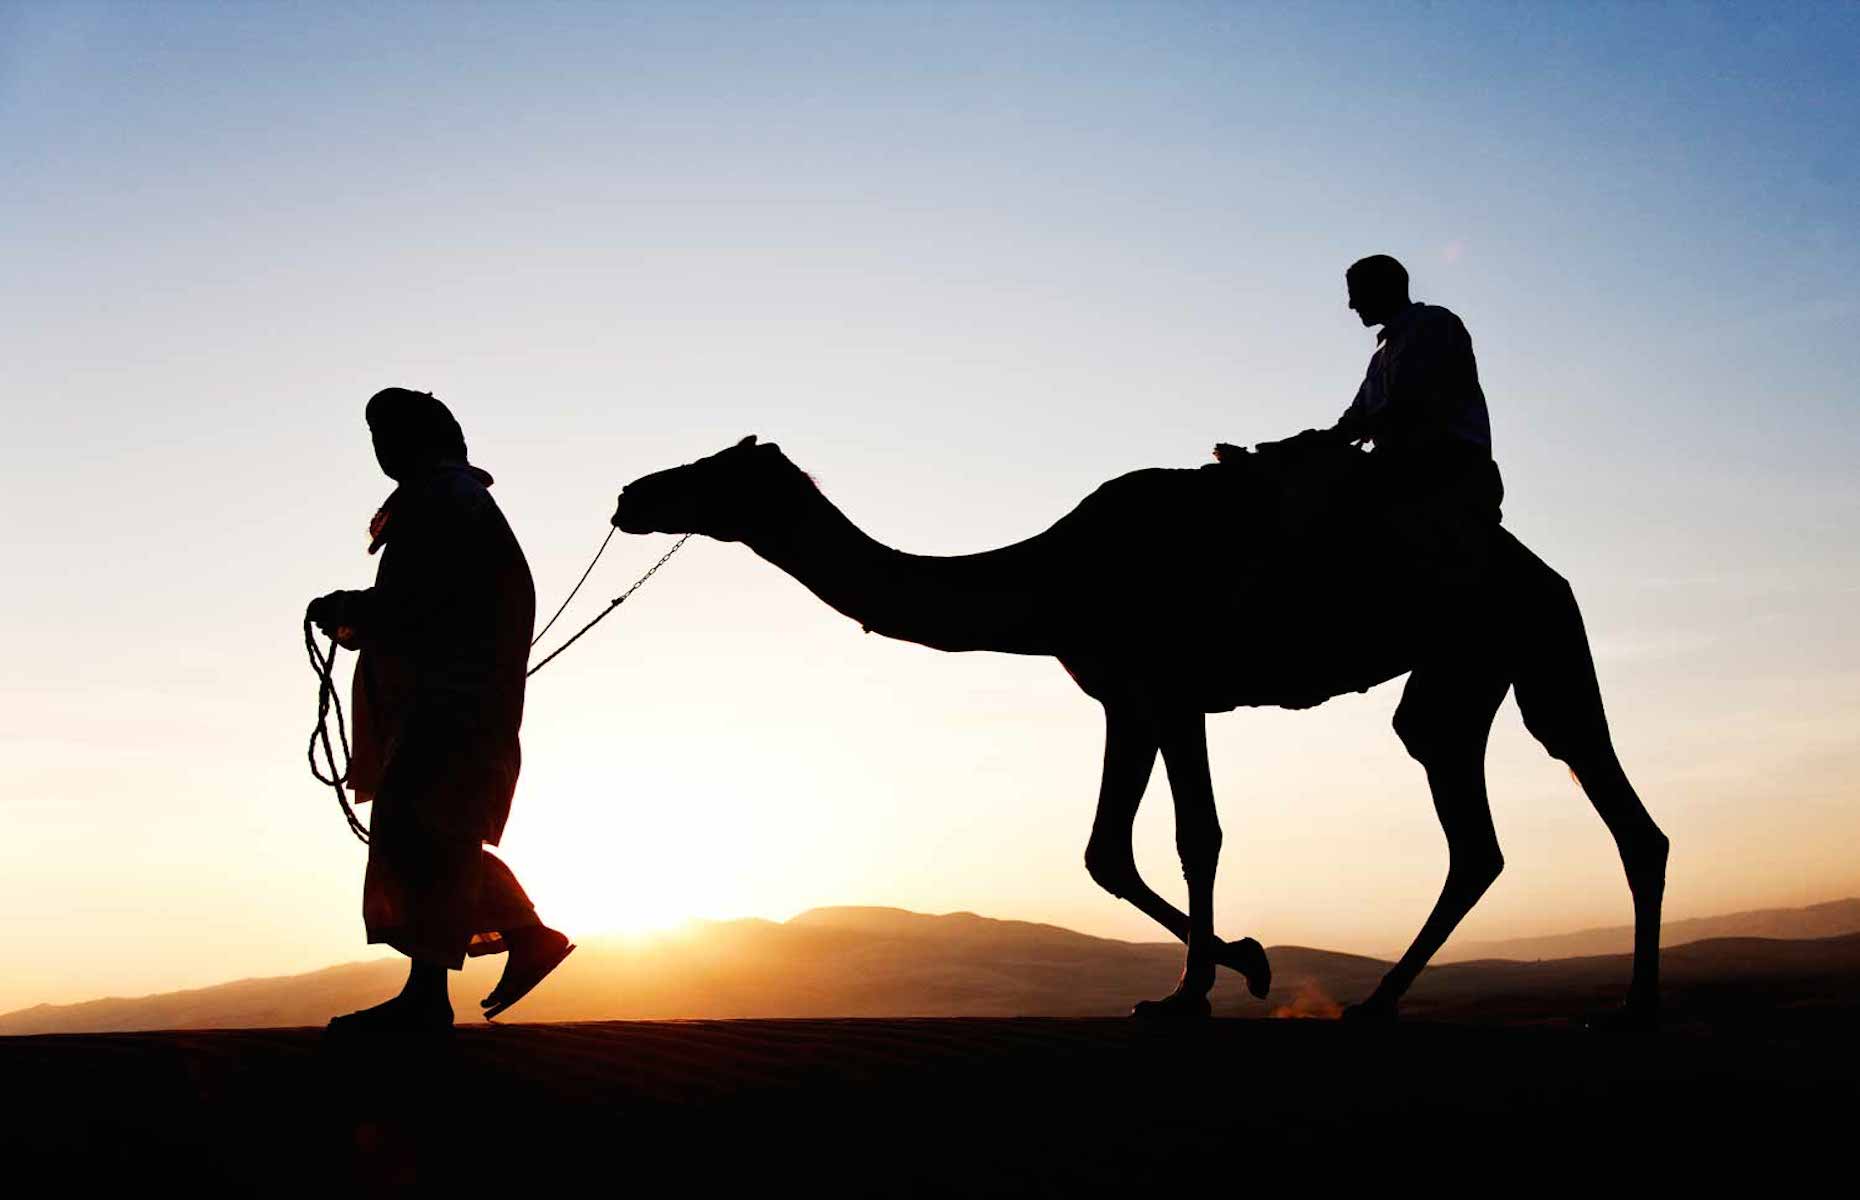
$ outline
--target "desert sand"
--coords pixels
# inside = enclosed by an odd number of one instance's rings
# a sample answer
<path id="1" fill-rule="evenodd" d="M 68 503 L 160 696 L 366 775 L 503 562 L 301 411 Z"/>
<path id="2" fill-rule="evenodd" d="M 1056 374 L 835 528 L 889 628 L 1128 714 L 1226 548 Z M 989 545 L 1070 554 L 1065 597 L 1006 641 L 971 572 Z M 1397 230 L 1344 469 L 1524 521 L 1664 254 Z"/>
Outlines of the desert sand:
<path id="1" fill-rule="evenodd" d="M 47 1175 L 79 1195 L 180 1184 L 190 1194 L 491 1194 L 520 1184 L 511 1194 L 1154 1195 L 1188 1186 L 1200 1195 L 1288 1188 L 1324 1196 L 1359 1187 L 1490 1191 L 1588 1177 L 1615 1187 L 1761 1172 L 1774 1187 L 1842 1154 L 1860 1095 L 1849 1025 L 1810 1037 L 1695 1034 L 1618 1037 L 1563 1030 L 1411 1025 L 1371 1032 L 1333 1021 L 1222 1020 L 1170 1035 L 1114 1019 L 926 1019 L 571 1023 L 463 1028 L 443 1044 L 326 1046 L 319 1030 L 43 1036 L 0 1040 L 0 1070 L 18 1107 L 2 1138 L 15 1179 Z"/>
<path id="2" fill-rule="evenodd" d="M 10 1113 L 0 1137 L 12 1181 L 41 1180 L 71 1195 L 145 1194 L 156 1185 L 196 1195 L 582 1195 L 1125 1195 L 1286 1191 L 1301 1195 L 1540 1190 L 1551 1184 L 1601 1190 L 1757 1181 L 1775 1191 L 1842 1163 L 1860 1101 L 1860 934 L 1830 939 L 1714 939 L 1668 949 L 1666 1029 L 1654 1036 L 1592 1034 L 1581 1019 L 1620 998 L 1625 957 L 1449 964 L 1426 973 L 1401 1026 L 1370 1030 L 1323 1018 L 1375 980 L 1377 959 L 1275 947 L 1279 984 L 1263 1003 L 1224 983 L 1218 1019 L 1187 1031 L 1155 1031 L 1118 1016 L 852 1017 L 461 1023 L 450 1038 L 331 1044 L 318 1027 L 0 1036 L 0 1069 Z M 1097 1011 L 1166 984 L 1174 951 L 983 918 L 837 909 L 787 929 L 760 921 L 688 946 L 655 991 L 608 991 L 608 1005 L 689 1003 L 709 977 L 726 1007 L 746 1003 L 748 980 L 764 981 L 768 1007 L 1047 1003 Z M 200 993 L 15 1013 L 9 1022 L 130 1020 L 124 1013 L 276 1012 L 271 980 Z M 918 961 L 928 946 L 947 956 L 921 968 L 945 982 L 941 992 L 845 971 Z M 626 983 L 597 969 L 555 990 L 558 1007 Z M 787 988 L 772 951 L 794 951 Z M 715 970 L 756 946 L 737 976 Z"/>

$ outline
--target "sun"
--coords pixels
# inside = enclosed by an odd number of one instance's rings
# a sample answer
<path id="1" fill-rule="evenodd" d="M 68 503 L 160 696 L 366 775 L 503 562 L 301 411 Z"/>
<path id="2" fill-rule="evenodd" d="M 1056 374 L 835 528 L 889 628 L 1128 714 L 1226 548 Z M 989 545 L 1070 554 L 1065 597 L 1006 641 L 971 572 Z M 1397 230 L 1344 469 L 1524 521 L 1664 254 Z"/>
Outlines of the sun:
<path id="1" fill-rule="evenodd" d="M 516 851 L 509 857 L 544 922 L 579 937 L 607 934 L 635 936 L 664 932 L 689 922 L 700 910 L 700 898 L 690 893 L 691 882 L 661 856 L 617 853 L 610 847 L 605 853 L 576 847 L 539 847 L 531 852 Z"/>
<path id="2" fill-rule="evenodd" d="M 680 813 L 584 805 L 573 808 L 545 804 L 535 806 L 550 817 L 525 827 L 494 851 L 512 867 L 545 923 L 576 936 L 655 934 L 675 929 L 697 919 L 747 915 L 747 896 L 740 894 L 743 864 L 714 837 L 708 839 Z M 697 856 L 680 848 L 706 844 L 709 853 Z"/>

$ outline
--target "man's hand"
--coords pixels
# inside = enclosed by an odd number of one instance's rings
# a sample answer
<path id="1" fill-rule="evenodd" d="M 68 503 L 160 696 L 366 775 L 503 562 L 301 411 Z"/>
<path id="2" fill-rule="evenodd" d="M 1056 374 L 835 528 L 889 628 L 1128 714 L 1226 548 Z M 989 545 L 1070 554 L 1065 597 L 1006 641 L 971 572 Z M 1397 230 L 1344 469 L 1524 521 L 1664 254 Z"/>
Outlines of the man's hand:
<path id="1" fill-rule="evenodd" d="M 1307 429 L 1289 438 L 1259 444 L 1254 450 L 1261 455 L 1277 456 L 1307 454 L 1325 447 L 1343 445 L 1346 437 L 1335 428 L 1322 430 Z"/>
<path id="2" fill-rule="evenodd" d="M 346 621 L 349 592 L 336 591 L 313 600 L 308 607 L 306 613 L 307 618 L 324 636 L 333 638 L 346 645 L 354 636 Z"/>

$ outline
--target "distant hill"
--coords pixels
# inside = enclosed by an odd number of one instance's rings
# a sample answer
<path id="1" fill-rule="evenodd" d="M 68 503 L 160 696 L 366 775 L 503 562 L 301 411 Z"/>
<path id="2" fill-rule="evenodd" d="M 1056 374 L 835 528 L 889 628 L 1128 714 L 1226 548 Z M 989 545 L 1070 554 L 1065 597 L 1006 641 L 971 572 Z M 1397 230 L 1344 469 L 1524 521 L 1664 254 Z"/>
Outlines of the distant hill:
<path id="1" fill-rule="evenodd" d="M 679 933 L 647 940 L 591 939 L 511 1016 L 525 1022 L 749 1017 L 968 1016 L 1118 1016 L 1134 1001 L 1168 992 L 1181 968 L 1181 948 L 1174 943 L 1133 943 L 1093 937 L 1056 927 L 959 913 L 935 916 L 882 908 L 815 909 L 784 923 L 755 920 L 695 923 Z M 405 972 L 398 959 L 145 997 L 28 1008 L 0 1017 L 0 1034 L 321 1025 L 333 1015 L 377 1002 L 397 988 Z M 1738 995 L 1746 1018 L 1785 1004 L 1860 1003 L 1860 935 L 1825 940 L 1718 939 L 1670 949 L 1664 963 L 1670 997 Z M 1412 993 L 1407 1009 L 1413 1016 L 1465 1022 L 1544 1023 L 1617 1003 L 1629 976 L 1625 955 L 1538 962 L 1466 961 L 1430 968 Z M 1276 984 L 1267 1001 L 1252 1000 L 1236 977 L 1224 971 L 1213 1000 L 1221 1015 L 1326 1017 L 1371 989 L 1388 965 L 1376 959 L 1295 946 L 1271 948 Z M 475 1020 L 476 998 L 488 991 L 501 967 L 499 960 L 476 960 L 452 986 L 459 1019 Z"/>
<path id="2" fill-rule="evenodd" d="M 1860 898 L 1849 898 L 1798 908 L 1761 909 L 1711 917 L 1664 922 L 1662 930 L 1663 945 L 1674 945 L 1714 938 L 1820 939 L 1860 932 Z M 1629 924 L 1548 936 L 1455 944 L 1435 962 L 1493 959 L 1530 960 L 1631 953 L 1633 929 Z"/>

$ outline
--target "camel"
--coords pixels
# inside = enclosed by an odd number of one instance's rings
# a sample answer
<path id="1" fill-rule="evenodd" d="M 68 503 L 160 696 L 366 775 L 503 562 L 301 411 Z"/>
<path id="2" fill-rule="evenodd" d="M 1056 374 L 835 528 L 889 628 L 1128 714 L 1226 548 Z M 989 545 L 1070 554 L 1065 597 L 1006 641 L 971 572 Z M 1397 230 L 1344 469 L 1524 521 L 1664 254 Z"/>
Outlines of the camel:
<path id="1" fill-rule="evenodd" d="M 1270 553 L 1280 488 L 1261 455 L 1195 469 L 1142 469 L 1107 482 L 1043 533 L 1001 548 L 957 557 L 916 556 L 892 549 L 861 532 L 777 446 L 750 437 L 707 458 L 642 477 L 623 488 L 611 523 L 627 533 L 693 533 L 746 546 L 870 632 L 943 650 L 1051 656 L 1104 708 L 1106 731 L 1098 804 L 1084 858 L 1091 879 L 1162 925 L 1186 946 L 1183 974 L 1169 995 L 1135 1005 L 1134 1015 L 1162 1022 L 1205 1018 L 1217 965 L 1234 969 L 1261 998 L 1270 988 L 1270 962 L 1256 938 L 1222 941 L 1212 927 L 1213 886 L 1223 838 L 1207 758 L 1206 715 L 1246 706 L 1305 707 L 1412 672 L 1393 728 L 1426 776 L 1451 855 L 1437 903 L 1411 944 L 1370 995 L 1345 1009 L 1345 1018 L 1371 1023 L 1394 1021 L 1402 995 L 1503 869 L 1483 776 L 1488 731 L 1507 690 L 1515 688 L 1523 722 L 1549 753 L 1566 764 L 1615 838 L 1632 896 L 1635 931 L 1632 975 L 1625 1003 L 1605 1024 L 1641 1030 L 1657 1022 L 1660 913 L 1669 843 L 1634 792 L 1613 748 L 1581 616 L 1569 585 L 1501 527 L 1491 553 L 1482 608 L 1492 615 L 1456 631 L 1457 651 L 1435 649 L 1441 640 L 1404 635 L 1401 597 L 1426 590 L 1305 560 Z M 1187 913 L 1154 892 L 1139 875 L 1132 851 L 1132 825 L 1160 752 L 1173 792 L 1177 848 L 1187 887 Z"/>

